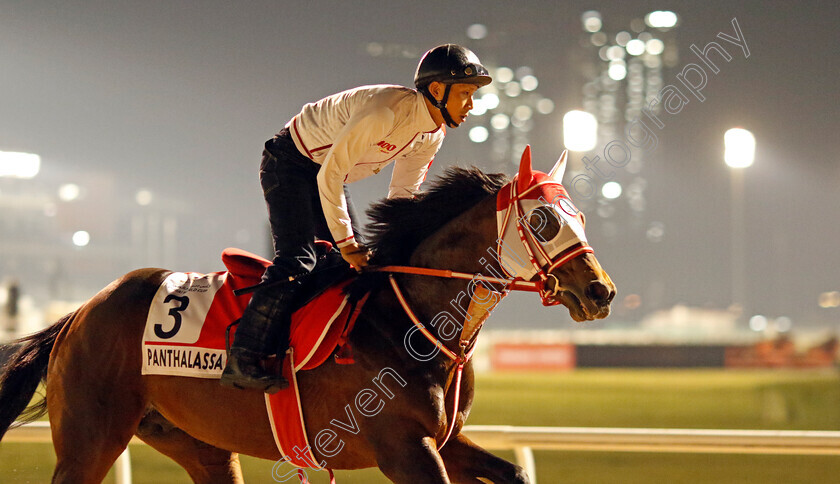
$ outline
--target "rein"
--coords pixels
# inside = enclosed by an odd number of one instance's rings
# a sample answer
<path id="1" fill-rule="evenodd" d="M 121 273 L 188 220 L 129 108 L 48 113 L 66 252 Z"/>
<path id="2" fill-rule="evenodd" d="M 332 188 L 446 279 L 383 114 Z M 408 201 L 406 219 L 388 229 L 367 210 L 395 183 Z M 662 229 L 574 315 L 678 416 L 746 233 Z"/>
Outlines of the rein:
<path id="1" fill-rule="evenodd" d="M 524 214 L 521 205 L 522 195 L 517 193 L 517 183 L 515 178 L 511 183 L 510 202 L 505 213 L 504 222 L 499 229 L 498 240 L 502 240 L 509 221 L 514 216 L 519 237 L 539 278 L 539 281 L 526 281 L 519 277 L 501 278 L 442 269 L 395 265 L 372 267 L 364 269 L 370 272 L 383 272 L 388 273 L 389 282 L 401 306 L 418 331 L 449 359 L 456 364 L 454 404 L 446 435 L 438 447 L 439 451 L 451 437 L 457 418 L 460 401 L 460 392 L 464 366 L 471 358 L 475 350 L 478 333 L 483 320 L 468 333 L 466 321 L 462 326 L 462 332 L 459 342 L 460 353 L 451 350 L 425 327 L 410 306 L 394 277 L 395 273 L 485 282 L 503 285 L 502 294 L 514 290 L 539 293 L 544 306 L 560 304 L 554 297 L 564 290 L 556 276 L 550 272 L 581 254 L 593 251 L 587 244 L 580 244 L 562 252 L 553 260 L 531 232 L 523 227 Z M 546 270 L 538 260 L 533 247 L 546 262 Z M 550 279 L 554 279 L 554 287 L 550 289 L 546 287 Z M 502 261 L 499 245 L 497 255 Z M 502 270 L 508 273 L 502 263 Z"/>
<path id="2" fill-rule="evenodd" d="M 478 331 L 473 332 L 470 338 L 464 340 L 462 331 L 462 337 L 459 341 L 460 353 L 457 354 L 448 348 L 437 338 L 426 329 L 407 302 L 393 275 L 389 275 L 389 281 L 397 298 L 408 316 L 419 331 L 442 352 L 450 359 L 454 361 L 456 365 L 455 386 L 453 409 L 446 435 L 436 449 L 440 450 L 449 439 L 454 429 L 460 404 L 460 391 L 464 366 L 471 358 L 476 348 L 476 344 Z M 470 347 L 469 351 L 466 350 Z"/>
<path id="3" fill-rule="evenodd" d="M 475 273 L 474 274 L 442 269 L 427 268 L 410 266 L 390 265 L 365 268 L 366 272 L 377 272 L 398 273 L 419 275 L 443 278 L 447 278 L 479 281 L 505 285 L 507 289 L 534 292 L 539 292 L 541 288 L 540 282 L 532 282 L 514 278 L 497 278 Z"/>

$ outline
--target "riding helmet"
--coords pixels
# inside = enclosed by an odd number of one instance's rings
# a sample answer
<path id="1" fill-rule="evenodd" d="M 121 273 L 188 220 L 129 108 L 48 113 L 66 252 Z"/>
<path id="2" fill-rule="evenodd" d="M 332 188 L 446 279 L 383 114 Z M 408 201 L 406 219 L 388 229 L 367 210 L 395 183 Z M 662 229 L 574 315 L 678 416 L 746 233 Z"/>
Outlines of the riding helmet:
<path id="1" fill-rule="evenodd" d="M 414 79 L 415 86 L 421 90 L 433 82 L 441 82 L 445 84 L 462 83 L 476 84 L 480 87 L 489 84 L 492 80 L 487 69 L 481 64 L 477 56 L 471 50 L 456 44 L 445 44 L 436 47 L 426 52 L 418 64 Z"/>

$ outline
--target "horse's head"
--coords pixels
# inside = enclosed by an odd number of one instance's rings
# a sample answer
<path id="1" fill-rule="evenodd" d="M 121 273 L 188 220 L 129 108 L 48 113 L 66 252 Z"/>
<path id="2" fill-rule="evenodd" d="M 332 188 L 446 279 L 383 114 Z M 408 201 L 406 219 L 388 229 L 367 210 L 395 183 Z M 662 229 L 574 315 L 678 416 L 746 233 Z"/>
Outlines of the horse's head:
<path id="1" fill-rule="evenodd" d="M 566 152 L 548 174 L 532 170 L 530 146 L 523 154 L 518 175 L 497 194 L 497 211 L 498 231 L 497 250 L 499 263 L 510 276 L 539 283 L 541 296 L 545 305 L 563 304 L 569 309 L 571 317 L 577 322 L 604 318 L 609 314 L 610 304 L 615 295 L 615 286 L 594 255 L 593 249 L 589 246 L 584 232 L 585 216 L 575 207 L 561 182 L 565 170 Z"/>

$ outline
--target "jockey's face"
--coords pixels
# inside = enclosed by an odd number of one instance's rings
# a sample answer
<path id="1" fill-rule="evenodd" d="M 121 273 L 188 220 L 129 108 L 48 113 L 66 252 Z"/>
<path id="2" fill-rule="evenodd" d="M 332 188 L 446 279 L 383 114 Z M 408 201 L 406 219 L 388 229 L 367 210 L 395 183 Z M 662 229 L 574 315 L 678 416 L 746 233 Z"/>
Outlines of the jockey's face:
<path id="1" fill-rule="evenodd" d="M 465 121 L 470 111 L 473 107 L 473 96 L 479 87 L 473 84 L 460 83 L 452 84 L 447 103 L 447 110 L 453 121 L 458 125 Z M 446 86 L 438 82 L 434 82 L 429 85 L 429 90 L 436 99 L 442 100 L 444 95 Z M 442 116 L 438 113 L 433 112 L 432 114 L 438 124 L 443 124 Z"/>
<path id="2" fill-rule="evenodd" d="M 466 120 L 470 110 L 473 108 L 473 96 L 479 87 L 472 84 L 453 84 L 450 93 L 449 99 L 447 105 L 447 109 L 452 119 L 459 125 Z"/>

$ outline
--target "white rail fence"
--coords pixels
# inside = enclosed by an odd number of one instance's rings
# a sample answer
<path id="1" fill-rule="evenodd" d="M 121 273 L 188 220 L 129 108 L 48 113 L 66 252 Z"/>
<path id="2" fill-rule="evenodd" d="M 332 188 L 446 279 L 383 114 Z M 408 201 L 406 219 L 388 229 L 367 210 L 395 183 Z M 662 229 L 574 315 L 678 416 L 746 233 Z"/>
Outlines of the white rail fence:
<path id="1" fill-rule="evenodd" d="M 840 431 L 719 430 L 695 429 L 592 428 L 566 427 L 526 427 L 473 425 L 465 427 L 463 433 L 476 443 L 489 449 L 502 450 L 514 450 L 518 464 L 526 469 L 534 484 L 536 472 L 533 450 L 597 451 L 610 452 L 638 452 L 810 455 L 840 455 Z M 43 443 L 51 442 L 49 422 L 34 422 L 9 431 L 2 442 Z M 131 471 L 130 452 L 127 448 L 115 464 L 116 484 L 131 484 Z M 135 437 L 131 443 L 143 443 Z"/>

